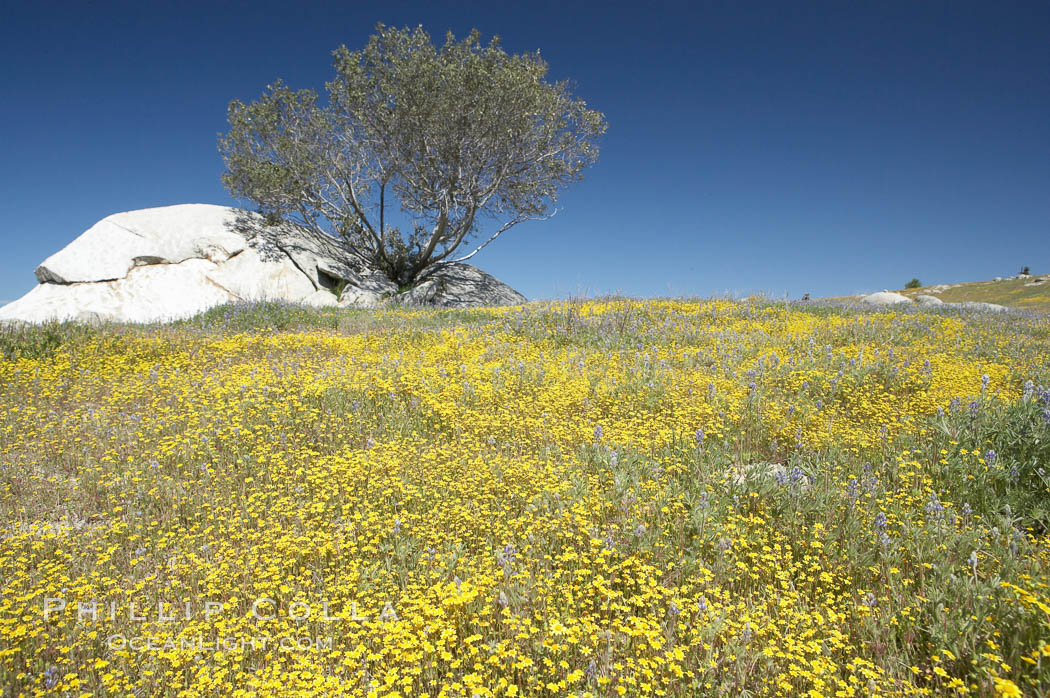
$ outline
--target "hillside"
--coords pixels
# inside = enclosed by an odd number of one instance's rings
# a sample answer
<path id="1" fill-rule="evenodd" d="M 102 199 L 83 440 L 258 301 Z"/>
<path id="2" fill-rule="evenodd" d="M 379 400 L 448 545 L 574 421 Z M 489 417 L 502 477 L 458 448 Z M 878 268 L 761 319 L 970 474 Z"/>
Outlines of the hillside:
<path id="1" fill-rule="evenodd" d="M 813 303 L 606 299 L 466 310 L 313 308 L 279 303 L 233 304 L 168 326 L 61 325 L 0 327 L 0 610 L 0 682 L 11 695 L 568 696 L 815 696 L 1050 695 L 1050 514 L 1044 465 L 1050 461 L 1050 315 L 897 313 Z"/>
<path id="2" fill-rule="evenodd" d="M 919 295 L 933 295 L 945 302 L 987 302 L 1013 307 L 1041 311 L 1050 311 L 1050 274 L 1014 277 L 997 280 L 926 286 L 915 289 L 900 289 L 900 293 L 913 298 Z"/>

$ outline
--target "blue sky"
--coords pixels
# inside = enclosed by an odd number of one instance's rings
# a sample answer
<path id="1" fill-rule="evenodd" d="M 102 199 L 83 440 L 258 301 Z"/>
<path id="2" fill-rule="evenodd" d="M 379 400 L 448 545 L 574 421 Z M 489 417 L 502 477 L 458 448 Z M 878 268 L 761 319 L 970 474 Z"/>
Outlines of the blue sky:
<path id="1" fill-rule="evenodd" d="M 1050 2 L 596 3 L 201 2 L 136 2 L 5 3 L 0 31 L 0 163 L 0 215 L 5 253 L 0 260 L 0 299 L 14 299 L 34 286 L 33 267 L 99 219 L 114 212 L 178 203 L 233 203 L 218 180 L 223 167 L 215 145 L 229 99 L 253 100 L 278 76 L 293 87 L 321 88 L 332 73 L 330 52 L 340 44 L 361 47 L 377 24 L 423 26 L 439 41 L 447 30 L 500 35 L 508 52 L 540 49 L 555 78 L 572 78 L 578 95 L 606 114 L 609 125 L 598 164 L 559 200 L 561 211 L 550 221 L 519 226 L 472 261 L 534 299 L 614 292 L 643 296 L 749 293 L 835 295 L 900 286 L 915 275 L 927 283 L 985 279 L 1017 272 L 1021 265 L 1050 270 Z"/>

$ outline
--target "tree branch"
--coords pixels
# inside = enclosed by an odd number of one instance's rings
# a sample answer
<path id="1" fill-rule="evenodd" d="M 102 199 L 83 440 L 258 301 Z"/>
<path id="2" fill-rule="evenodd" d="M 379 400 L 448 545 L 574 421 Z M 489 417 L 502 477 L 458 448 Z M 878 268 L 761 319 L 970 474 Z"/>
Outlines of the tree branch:
<path id="1" fill-rule="evenodd" d="M 547 220 L 557 213 L 557 208 L 556 210 L 545 216 L 526 216 L 517 218 L 507 223 L 498 230 L 483 243 L 468 254 L 464 256 L 451 261 L 450 263 L 456 263 L 463 262 L 473 257 L 485 247 L 496 239 L 505 232 L 516 225 L 527 220 Z"/>

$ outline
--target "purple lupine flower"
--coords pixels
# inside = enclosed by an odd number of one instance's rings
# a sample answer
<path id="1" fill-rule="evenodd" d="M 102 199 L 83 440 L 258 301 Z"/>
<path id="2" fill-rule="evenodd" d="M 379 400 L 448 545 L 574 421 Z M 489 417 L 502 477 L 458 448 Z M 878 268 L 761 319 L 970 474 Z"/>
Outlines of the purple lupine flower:
<path id="1" fill-rule="evenodd" d="M 518 553 L 515 547 L 511 544 L 507 543 L 501 553 L 497 553 L 497 563 L 506 570 L 512 565 Z"/>

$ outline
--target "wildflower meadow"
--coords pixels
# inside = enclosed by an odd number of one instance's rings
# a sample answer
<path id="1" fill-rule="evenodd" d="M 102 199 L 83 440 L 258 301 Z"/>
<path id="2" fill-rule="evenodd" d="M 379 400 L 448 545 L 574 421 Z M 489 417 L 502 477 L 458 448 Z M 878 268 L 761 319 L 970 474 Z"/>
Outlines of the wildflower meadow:
<path id="1" fill-rule="evenodd" d="M 172 325 L 0 329 L 0 682 L 7 695 L 715 696 L 1046 695 L 1050 690 L 1050 323 L 1047 315 L 868 309 L 770 301 L 609 299 L 478 310 L 312 310 L 277 304 L 230 305 Z"/>

